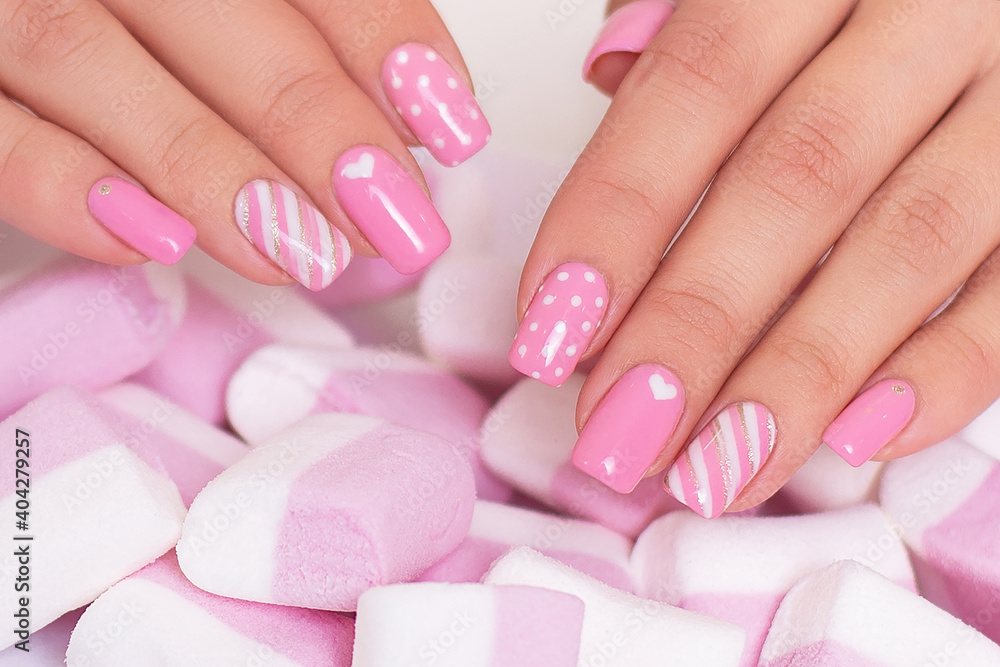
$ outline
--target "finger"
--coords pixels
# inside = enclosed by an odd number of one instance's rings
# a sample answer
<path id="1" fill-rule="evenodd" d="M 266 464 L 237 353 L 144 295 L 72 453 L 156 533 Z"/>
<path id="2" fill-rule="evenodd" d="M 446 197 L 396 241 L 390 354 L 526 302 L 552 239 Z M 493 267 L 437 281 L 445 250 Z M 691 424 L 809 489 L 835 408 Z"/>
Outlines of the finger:
<path id="1" fill-rule="evenodd" d="M 295 8 L 275 0 L 243 0 L 237 10 L 219 17 L 211 4 L 195 0 L 179 0 L 149 6 L 121 0 L 106 0 L 127 27 L 174 73 L 234 127 L 252 140 L 305 191 L 324 217 L 344 232 L 356 247 L 375 249 L 400 271 L 410 273 L 428 264 L 448 246 L 451 236 L 424 192 L 419 169 L 409 152 L 379 110 L 342 69 L 317 31 Z"/>
<path id="2" fill-rule="evenodd" d="M 983 50 L 964 50 L 968 40 L 957 34 L 940 43 L 941 21 L 953 21 L 955 29 L 972 29 L 977 12 L 930 12 L 912 19 L 907 30 L 873 41 L 868 16 L 858 24 L 859 8 L 837 39 L 785 90 L 737 149 L 720 172 L 699 209 L 606 349 L 581 394 L 579 413 L 583 419 L 623 371 L 639 362 L 654 361 L 669 368 L 685 386 L 686 406 L 672 437 L 660 432 L 630 446 L 643 449 L 636 461 L 649 466 L 660 456 L 660 468 L 678 454 L 727 377 L 793 289 L 829 248 L 875 189 L 937 121 L 976 73 Z M 733 405 L 756 404 L 744 418 L 764 425 L 778 410 L 752 393 L 724 393 Z M 733 501 L 737 490 L 750 479 L 734 475 L 726 484 L 725 505 Z M 887 51 L 899 53 L 907 69 L 878 55 Z M 632 465 L 626 470 L 630 481 L 637 481 L 647 469 Z M 584 427 L 580 447 L 589 449 L 592 440 Z M 740 434 L 732 425 L 722 425 L 723 434 Z M 905 113 L 899 114 L 900 100 L 907 100 Z M 873 88 L 882 92 L 871 100 Z M 934 81 L 928 94 L 928 75 Z"/>
<path id="3" fill-rule="evenodd" d="M 546 276 L 563 263 L 584 263 L 605 281 L 611 298 L 601 326 L 583 335 L 572 331 L 581 355 L 604 346 L 660 262 L 667 245 L 717 169 L 765 107 L 828 38 L 850 9 L 850 0 L 825 0 L 806 4 L 775 0 L 733 3 L 726 0 L 695 0 L 681 4 L 629 75 L 601 125 L 549 206 L 522 274 L 518 310 L 522 315 Z M 542 372 L 544 366 L 533 349 L 517 369 L 525 373 Z M 783 25 L 804 25 L 804 30 L 788 31 Z"/>
<path id="4" fill-rule="evenodd" d="M 612 3 L 616 6 L 605 22 L 585 60 L 583 68 L 583 78 L 594 84 L 605 93 L 613 95 L 642 53 L 668 20 L 674 9 L 674 4 L 665 0 L 634 0 L 627 3 Z"/>
<path id="5" fill-rule="evenodd" d="M 368 97 L 376 103 L 403 138 L 415 136 L 441 164 L 448 166 L 460 164 L 483 148 L 491 137 L 491 129 L 472 92 L 473 84 L 459 50 L 433 6 L 425 0 L 341 0 L 337 2 L 318 0 L 290 0 L 293 4 L 316 25 L 347 72 Z"/>
<path id="6" fill-rule="evenodd" d="M 761 501 L 782 485 L 819 445 L 821 433 L 870 376 L 983 261 L 1000 242 L 1000 168 L 994 159 L 1000 147 L 1000 118 L 981 112 L 1000 104 L 1000 85 L 975 84 L 941 123 L 876 193 L 844 234 L 807 289 L 733 373 L 714 404 L 750 399 L 768 406 L 776 417 L 778 436 L 773 455 L 733 509 Z M 851 464 L 860 465 L 895 436 L 913 413 L 914 405 L 927 406 L 923 378 L 904 367 L 889 365 L 870 378 L 873 385 L 823 438 Z M 967 388 L 966 397 L 984 389 L 982 381 Z M 952 316 L 927 330 L 945 331 Z M 936 371 L 943 376 L 952 369 L 939 365 Z M 961 323 L 959 331 L 970 331 L 971 323 Z M 995 371 L 981 371 L 991 378 Z M 947 360 L 934 358 L 933 365 Z"/>

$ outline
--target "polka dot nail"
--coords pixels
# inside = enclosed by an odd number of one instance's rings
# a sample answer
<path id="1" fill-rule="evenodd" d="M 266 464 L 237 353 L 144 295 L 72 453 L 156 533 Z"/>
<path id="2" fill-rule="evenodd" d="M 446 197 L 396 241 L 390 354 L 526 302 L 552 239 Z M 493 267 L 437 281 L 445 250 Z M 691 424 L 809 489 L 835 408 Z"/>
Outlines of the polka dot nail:
<path id="1" fill-rule="evenodd" d="M 530 305 L 513 343 L 509 355 L 510 364 L 519 372 L 552 386 L 560 386 L 571 374 L 594 336 L 607 307 L 608 291 L 603 277 L 593 268 L 581 263 L 567 263 L 558 267 L 547 277 Z"/>
<path id="2" fill-rule="evenodd" d="M 491 135 L 491 128 L 473 94 L 455 71 L 434 49 L 418 43 L 407 43 L 393 50 L 385 59 L 382 71 L 383 83 L 387 96 L 405 122 L 438 162 L 447 166 L 455 166 L 472 156 L 487 144 Z"/>

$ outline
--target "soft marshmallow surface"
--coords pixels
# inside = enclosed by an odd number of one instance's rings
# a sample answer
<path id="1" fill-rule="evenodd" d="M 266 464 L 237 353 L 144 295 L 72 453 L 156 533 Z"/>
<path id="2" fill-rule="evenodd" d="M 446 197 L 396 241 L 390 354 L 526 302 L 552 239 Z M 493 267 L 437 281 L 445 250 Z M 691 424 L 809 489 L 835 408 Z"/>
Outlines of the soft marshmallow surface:
<path id="1" fill-rule="evenodd" d="M 308 417 L 264 443 L 212 481 L 192 503 L 177 550 L 181 568 L 196 585 L 211 592 L 250 600 L 332 610 L 354 610 L 359 595 L 370 586 L 411 580 L 456 547 L 469 529 L 475 496 L 471 468 L 457 449 L 437 436 L 364 416 L 344 414 L 321 414 Z"/>
<path id="2" fill-rule="evenodd" d="M 584 376 L 575 373 L 558 389 L 527 378 L 517 383 L 495 404 L 484 422 L 481 438 L 483 460 L 492 471 L 521 491 L 545 504 L 567 513 L 595 521 L 627 536 L 635 537 L 655 518 L 681 505 L 663 490 L 660 478 L 649 478 L 641 482 L 630 495 L 619 494 L 574 467 L 569 459 L 576 441 L 575 416 L 576 401 Z"/>
<path id="3" fill-rule="evenodd" d="M 788 503 L 791 509 L 798 512 L 820 512 L 844 508 L 876 500 L 879 480 L 885 463 L 870 461 L 856 468 L 850 465 L 829 447 L 821 446 L 785 484 L 779 492 L 780 498 Z"/>
<path id="4" fill-rule="evenodd" d="M 492 586 L 476 584 L 417 583 L 373 588 L 363 594 L 358 605 L 353 667 L 408 667 L 412 665 L 434 665 L 438 667 L 574 667 L 578 664 L 584 609 L 583 601 L 574 596 L 542 588 L 522 586 Z"/>
<path id="5" fill-rule="evenodd" d="M 738 665 L 744 644 L 744 631 L 737 625 L 680 609 L 649 599 L 643 599 L 613 588 L 526 547 L 517 547 L 496 562 L 483 581 L 488 584 L 536 586 L 564 592 L 583 599 L 585 607 L 579 664 L 591 667 L 631 667 L 635 665 L 682 667 L 717 667 Z"/>
<path id="6" fill-rule="evenodd" d="M 972 625 L 995 641 L 1000 641 L 1000 504 L 1000 463 L 954 437 L 916 454 L 890 463 L 887 467 L 880 493 L 882 506 L 912 552 L 921 592 L 930 600 Z"/>
<path id="7" fill-rule="evenodd" d="M 900 585 L 915 591 L 912 572 L 905 548 L 878 507 L 868 505 L 821 514 L 781 517 L 723 517 L 708 521 L 687 512 L 673 513 L 655 521 L 638 539 L 632 554 L 633 574 L 638 594 L 740 624 L 747 632 L 747 645 L 742 665 L 754 665 L 771 619 L 783 595 L 803 576 L 837 560 L 852 559 L 868 564 Z"/>
<path id="8" fill-rule="evenodd" d="M 852 665 L 858 667 L 889 667 L 900 665 L 955 667 L 994 667 L 1000 663 L 1000 648 L 975 630 L 912 592 L 897 585 L 856 561 L 840 561 L 806 577 L 792 588 L 781 602 L 761 654 L 760 667 L 803 667 Z"/>

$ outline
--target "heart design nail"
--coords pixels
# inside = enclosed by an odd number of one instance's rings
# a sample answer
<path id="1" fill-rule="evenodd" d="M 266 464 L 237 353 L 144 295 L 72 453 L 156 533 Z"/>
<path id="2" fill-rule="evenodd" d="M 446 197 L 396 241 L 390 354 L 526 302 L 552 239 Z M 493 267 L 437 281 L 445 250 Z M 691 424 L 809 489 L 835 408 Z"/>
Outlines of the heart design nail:
<path id="1" fill-rule="evenodd" d="M 668 384 L 660 374 L 654 373 L 648 379 L 648 383 L 654 399 L 658 401 L 662 401 L 674 399 L 677 395 L 678 391 L 676 386 L 672 384 Z"/>
<path id="2" fill-rule="evenodd" d="M 360 155 L 357 161 L 352 163 L 345 165 L 341 173 L 345 177 L 352 180 L 363 178 L 368 179 L 372 177 L 375 161 L 374 156 L 367 152 Z"/>

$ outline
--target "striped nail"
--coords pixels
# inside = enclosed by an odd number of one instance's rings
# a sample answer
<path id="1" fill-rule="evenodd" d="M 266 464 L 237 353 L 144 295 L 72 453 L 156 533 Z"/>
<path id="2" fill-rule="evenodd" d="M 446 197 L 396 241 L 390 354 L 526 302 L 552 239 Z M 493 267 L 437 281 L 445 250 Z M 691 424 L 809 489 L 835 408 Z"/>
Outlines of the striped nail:
<path id="1" fill-rule="evenodd" d="M 238 226 L 261 253 L 306 287 L 315 291 L 325 288 L 346 268 L 352 256 L 352 250 L 345 236 L 331 225 L 317 209 L 286 186 L 269 180 L 259 179 L 246 184 L 240 191 L 235 202 L 235 214 Z"/>
<path id="2" fill-rule="evenodd" d="M 667 472 L 664 482 L 667 489 L 672 495 L 705 518 L 714 518 L 722 514 L 755 475 L 771 453 L 775 440 L 775 424 L 773 416 L 766 408 L 756 403 L 745 402 L 730 405 L 711 421 L 678 458 Z"/>

